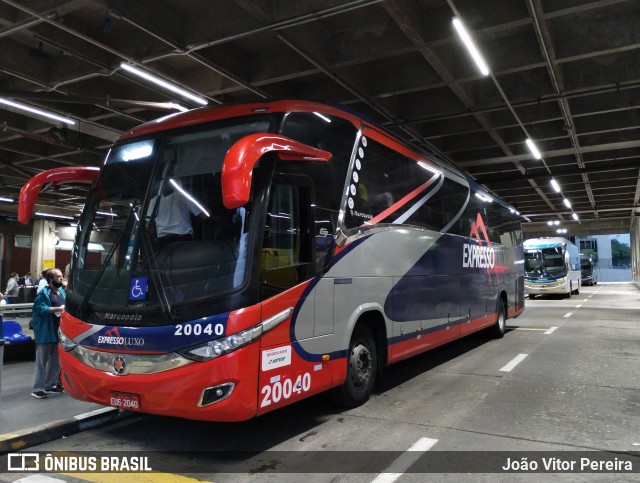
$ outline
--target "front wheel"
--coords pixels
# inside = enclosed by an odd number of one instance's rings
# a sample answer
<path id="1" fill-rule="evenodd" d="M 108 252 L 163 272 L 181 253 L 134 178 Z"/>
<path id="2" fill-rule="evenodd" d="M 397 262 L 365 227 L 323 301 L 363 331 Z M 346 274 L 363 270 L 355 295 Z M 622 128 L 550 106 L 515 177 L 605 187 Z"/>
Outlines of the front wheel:
<path id="1" fill-rule="evenodd" d="M 365 403 L 369 398 L 371 394 L 376 380 L 378 364 L 377 351 L 372 333 L 368 326 L 364 325 L 359 325 L 355 329 L 350 342 L 347 363 L 347 376 L 343 385 L 336 389 L 333 395 L 336 403 L 349 407 L 356 407 Z"/>
<path id="2" fill-rule="evenodd" d="M 497 310 L 498 313 L 496 322 L 491 328 L 491 333 L 494 338 L 499 339 L 503 337 L 505 333 L 506 329 L 506 311 L 505 306 L 502 300 L 499 300 Z"/>

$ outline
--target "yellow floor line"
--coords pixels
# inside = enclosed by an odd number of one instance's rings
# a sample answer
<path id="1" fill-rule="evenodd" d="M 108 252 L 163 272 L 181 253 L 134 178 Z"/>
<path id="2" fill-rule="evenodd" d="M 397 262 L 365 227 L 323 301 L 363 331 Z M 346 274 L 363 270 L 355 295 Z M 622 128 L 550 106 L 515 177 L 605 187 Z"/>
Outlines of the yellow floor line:
<path id="1" fill-rule="evenodd" d="M 55 474 L 63 475 L 95 483 L 122 483 L 126 481 L 128 483 L 186 483 L 203 482 L 212 483 L 207 480 L 198 479 L 169 473 L 155 472 L 144 473 L 124 472 L 103 473 L 97 472 L 76 472 L 70 473 L 60 472 Z M 57 456 L 73 456 L 77 453 L 61 451 L 63 452 L 53 452 Z"/>
<path id="2" fill-rule="evenodd" d="M 208 481 L 169 473 L 57 473 L 59 474 L 95 483 L 121 483 L 125 481 L 128 483 L 186 483 L 203 482 Z"/>
<path id="3" fill-rule="evenodd" d="M 3 434 L 0 434 L 0 441 L 5 440 L 11 439 L 16 437 L 21 436 L 17 433 L 7 433 Z"/>

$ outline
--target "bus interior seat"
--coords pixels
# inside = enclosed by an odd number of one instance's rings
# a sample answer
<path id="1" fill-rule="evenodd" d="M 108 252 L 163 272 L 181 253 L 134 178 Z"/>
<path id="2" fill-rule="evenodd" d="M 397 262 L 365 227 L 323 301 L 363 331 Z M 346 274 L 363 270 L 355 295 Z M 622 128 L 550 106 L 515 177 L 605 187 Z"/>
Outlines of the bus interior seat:
<path id="1" fill-rule="evenodd" d="M 165 274 L 165 279 L 169 286 L 174 287 L 207 280 L 223 276 L 233 275 L 236 265 L 236 255 L 231 244 L 205 240 L 198 241 L 174 242 L 159 250 L 156 262 L 161 272 Z"/>

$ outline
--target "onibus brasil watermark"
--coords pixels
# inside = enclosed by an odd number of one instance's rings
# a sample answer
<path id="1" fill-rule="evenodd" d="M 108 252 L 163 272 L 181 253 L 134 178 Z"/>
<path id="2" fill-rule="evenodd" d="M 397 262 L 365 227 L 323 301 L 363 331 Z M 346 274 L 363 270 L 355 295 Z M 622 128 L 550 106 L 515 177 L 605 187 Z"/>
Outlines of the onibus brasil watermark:
<path id="1" fill-rule="evenodd" d="M 90 456 L 70 454 L 54 454 L 50 453 L 44 454 L 22 452 L 24 453 L 9 453 L 7 470 L 19 472 L 150 472 L 154 470 L 150 467 L 148 456 L 127 455 L 117 456 Z"/>

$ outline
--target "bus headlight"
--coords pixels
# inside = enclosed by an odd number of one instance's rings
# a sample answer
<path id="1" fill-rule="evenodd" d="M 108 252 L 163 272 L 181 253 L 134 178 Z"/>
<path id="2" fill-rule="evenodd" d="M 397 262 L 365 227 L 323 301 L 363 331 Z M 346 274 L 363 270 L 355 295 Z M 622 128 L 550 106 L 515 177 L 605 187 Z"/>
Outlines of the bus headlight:
<path id="1" fill-rule="evenodd" d="M 262 323 L 249 329 L 227 337 L 210 341 L 204 344 L 181 351 L 177 352 L 187 358 L 201 362 L 207 361 L 229 353 L 249 344 L 260 337 L 263 332 Z"/>
<path id="2" fill-rule="evenodd" d="M 234 351 L 249 344 L 259 338 L 262 334 L 267 332 L 286 320 L 290 317 L 293 311 L 293 307 L 291 307 L 263 321 L 259 324 L 248 329 L 226 337 L 207 342 L 203 344 L 183 350 L 177 352 L 182 356 L 199 362 L 203 362 L 211 360 Z"/>
<path id="3" fill-rule="evenodd" d="M 68 337 L 59 329 L 58 331 L 59 341 L 59 342 L 62 347 L 64 351 L 68 352 L 74 349 L 78 346 L 78 344 Z"/>

